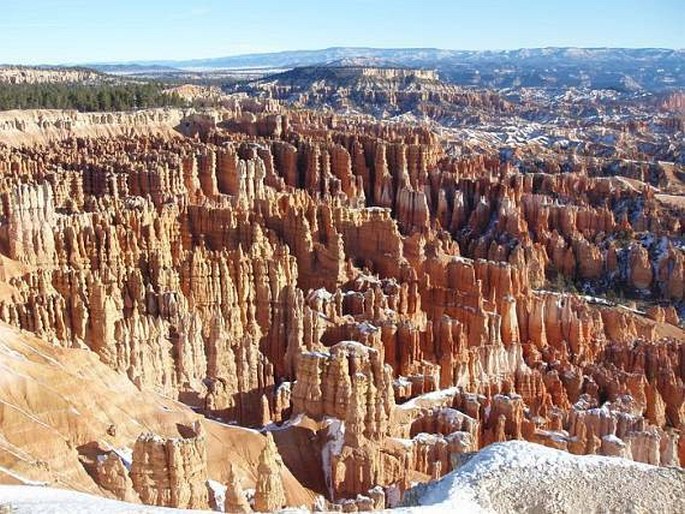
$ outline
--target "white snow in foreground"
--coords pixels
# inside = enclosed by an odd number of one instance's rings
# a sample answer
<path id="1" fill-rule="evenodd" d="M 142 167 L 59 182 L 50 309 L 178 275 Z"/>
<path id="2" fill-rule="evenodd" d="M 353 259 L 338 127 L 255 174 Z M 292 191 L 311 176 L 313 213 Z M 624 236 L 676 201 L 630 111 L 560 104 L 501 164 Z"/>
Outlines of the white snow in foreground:
<path id="1" fill-rule="evenodd" d="M 682 469 L 662 468 L 615 457 L 593 456 L 578 456 L 525 441 L 511 441 L 490 445 L 482 450 L 462 466 L 435 483 L 429 484 L 417 499 L 418 506 L 392 510 L 396 514 L 442 512 L 481 513 L 526 511 L 543 513 L 562 512 L 683 512 L 685 493 L 685 473 Z"/>
<path id="2" fill-rule="evenodd" d="M 0 485 L 0 508 L 8 505 L 12 514 L 20 513 L 41 514 L 116 514 L 123 513 L 132 514 L 136 513 L 159 514 L 197 513 L 202 511 L 153 507 L 112 500 L 84 493 L 47 487 Z"/>
<path id="3" fill-rule="evenodd" d="M 386 510 L 386 514 L 424 514 L 457 512 L 461 514 L 523 511 L 545 513 L 576 512 L 648 512 L 681 513 L 685 494 L 685 471 L 678 468 L 660 468 L 619 458 L 595 456 L 578 456 L 524 441 L 510 441 L 488 446 L 475 455 L 462 466 L 436 482 L 425 485 L 423 491 L 415 495 L 417 506 Z M 123 513 L 196 513 L 200 511 L 151 507 L 115 501 L 76 492 L 36 486 L 0 486 L 0 507 L 10 506 L 12 513 L 95 513 L 100 514 Z M 329 431 L 333 453 L 342 429 L 331 423 Z M 288 509 L 288 512 L 305 512 L 300 509 Z"/>

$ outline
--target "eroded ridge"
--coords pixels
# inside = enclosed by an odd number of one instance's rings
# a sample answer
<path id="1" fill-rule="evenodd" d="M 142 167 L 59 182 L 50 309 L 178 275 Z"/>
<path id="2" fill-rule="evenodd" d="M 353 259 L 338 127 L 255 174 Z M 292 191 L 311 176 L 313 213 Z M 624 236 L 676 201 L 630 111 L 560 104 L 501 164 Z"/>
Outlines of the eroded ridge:
<path id="1" fill-rule="evenodd" d="M 685 350 L 676 307 L 685 295 L 685 259 L 681 246 L 683 210 L 660 201 L 652 188 L 636 179 L 608 178 L 589 161 L 565 162 L 564 171 L 548 152 L 543 162 L 521 154 L 517 159 L 445 139 L 427 127 L 284 108 L 247 99 L 228 110 L 184 115 L 173 123 L 182 132 L 50 139 L 37 146 L 0 146 L 2 286 L 0 319 L 63 347 L 86 349 L 141 388 L 175 398 L 211 419 L 273 431 L 253 475 L 259 504 L 278 508 L 288 502 L 279 470 L 285 465 L 303 485 L 348 508 L 369 509 L 395 505 L 411 483 L 441 477 L 458 465 L 462 454 L 508 439 L 524 439 L 578 454 L 617 455 L 662 466 L 685 465 Z M 171 439 L 142 434 L 135 443 L 131 470 L 114 457 L 102 473 L 91 473 L 98 486 L 123 499 L 135 498 L 160 505 L 205 507 L 215 500 L 202 488 L 207 479 L 207 439 L 199 426 L 186 437 Z M 229 466 L 219 476 L 232 489 L 225 502 L 247 509 L 240 479 Z M 619 286 L 640 301 L 619 301 L 573 292 L 578 285 L 603 293 Z M 153 461 L 180 461 L 186 475 L 161 476 Z M 308 461 L 291 446 L 299 430 L 307 433 Z"/>

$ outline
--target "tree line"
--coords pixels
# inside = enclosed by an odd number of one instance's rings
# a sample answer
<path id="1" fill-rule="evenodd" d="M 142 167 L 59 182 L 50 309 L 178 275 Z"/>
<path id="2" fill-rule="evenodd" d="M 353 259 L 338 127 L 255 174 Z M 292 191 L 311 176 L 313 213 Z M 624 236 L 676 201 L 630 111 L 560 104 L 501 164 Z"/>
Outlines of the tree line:
<path id="1" fill-rule="evenodd" d="M 101 84 L 97 85 L 54 83 L 42 83 L 38 84 L 0 84 L 0 110 L 19 109 L 73 109 L 84 112 L 130 110 L 157 107 L 181 107 L 186 105 L 186 101 L 176 94 L 165 93 L 163 84 L 155 83 Z"/>

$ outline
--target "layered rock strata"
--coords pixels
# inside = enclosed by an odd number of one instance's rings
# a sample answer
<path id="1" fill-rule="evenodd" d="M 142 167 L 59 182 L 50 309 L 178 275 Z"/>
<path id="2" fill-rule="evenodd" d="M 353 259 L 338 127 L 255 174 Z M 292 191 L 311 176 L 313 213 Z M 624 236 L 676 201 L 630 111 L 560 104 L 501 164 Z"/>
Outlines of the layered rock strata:
<path id="1" fill-rule="evenodd" d="M 425 127 L 283 108 L 247 99 L 224 111 L 178 119 L 184 133 L 90 138 L 65 136 L 41 146 L 0 147 L 0 191 L 2 195 L 0 320 L 33 333 L 61 347 L 86 351 L 141 390 L 166 395 L 215 420 L 295 434 L 304 431 L 325 479 L 318 492 L 347 510 L 391 506 L 411 483 L 441 477 L 459 464 L 463 455 L 496 441 L 525 439 L 580 454 L 618 455 L 657 465 L 685 464 L 684 336 L 678 314 L 685 288 L 681 211 L 664 208 L 649 187 L 626 187 L 581 164 L 566 170 L 522 157 L 518 163 L 492 149 L 477 151 L 447 140 Z M 136 442 L 130 476 L 132 489 L 146 504 L 193 507 L 208 506 L 206 452 L 201 434 L 179 438 L 152 434 Z M 279 508 L 292 500 L 282 478 L 289 465 L 304 482 L 312 470 L 282 456 L 269 435 L 258 466 L 250 471 L 256 511 Z M 98 485 L 120 498 L 132 494 L 124 472 L 109 456 L 100 466 Z M 248 508 L 236 474 L 225 471 L 226 502 L 239 511 Z M 625 298 L 578 294 L 578 289 L 599 294 L 618 289 Z"/>

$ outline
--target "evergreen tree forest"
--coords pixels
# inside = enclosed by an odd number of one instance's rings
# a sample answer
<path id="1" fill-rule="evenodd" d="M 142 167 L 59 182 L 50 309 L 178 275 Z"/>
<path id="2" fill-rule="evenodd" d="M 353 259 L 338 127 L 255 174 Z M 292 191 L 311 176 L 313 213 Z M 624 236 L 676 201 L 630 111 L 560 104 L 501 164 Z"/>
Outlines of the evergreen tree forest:
<path id="1" fill-rule="evenodd" d="M 101 84 L 97 85 L 58 83 L 41 83 L 39 84 L 0 84 L 0 110 L 21 109 L 74 109 L 82 112 L 131 110 L 155 107 L 181 107 L 187 104 L 179 95 L 165 93 L 163 84 L 154 83 Z"/>

